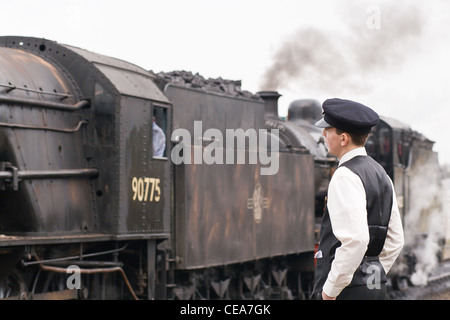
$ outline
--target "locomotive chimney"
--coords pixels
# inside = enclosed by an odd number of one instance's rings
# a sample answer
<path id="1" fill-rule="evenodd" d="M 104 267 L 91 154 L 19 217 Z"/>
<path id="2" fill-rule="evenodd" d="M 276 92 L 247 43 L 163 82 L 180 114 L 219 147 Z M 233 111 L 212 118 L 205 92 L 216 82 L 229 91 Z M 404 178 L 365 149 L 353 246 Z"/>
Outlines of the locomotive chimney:
<path id="1" fill-rule="evenodd" d="M 274 118 L 278 119 L 279 118 L 278 111 L 278 100 L 281 95 L 276 91 L 263 91 L 256 93 L 264 100 L 265 104 L 265 117 L 268 118 Z"/>

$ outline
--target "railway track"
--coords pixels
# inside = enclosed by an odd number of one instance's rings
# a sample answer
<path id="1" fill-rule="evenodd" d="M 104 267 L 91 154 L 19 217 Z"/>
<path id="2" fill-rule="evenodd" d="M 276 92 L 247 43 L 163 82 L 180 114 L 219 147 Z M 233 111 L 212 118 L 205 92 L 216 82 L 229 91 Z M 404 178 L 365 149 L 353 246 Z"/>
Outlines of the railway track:
<path id="1" fill-rule="evenodd" d="M 401 290 L 391 291 L 388 295 L 390 300 L 450 300 L 450 262 L 446 262 L 446 263 L 438 267 L 434 273 L 429 277 L 426 285 L 422 286 L 410 286 L 405 289 Z"/>

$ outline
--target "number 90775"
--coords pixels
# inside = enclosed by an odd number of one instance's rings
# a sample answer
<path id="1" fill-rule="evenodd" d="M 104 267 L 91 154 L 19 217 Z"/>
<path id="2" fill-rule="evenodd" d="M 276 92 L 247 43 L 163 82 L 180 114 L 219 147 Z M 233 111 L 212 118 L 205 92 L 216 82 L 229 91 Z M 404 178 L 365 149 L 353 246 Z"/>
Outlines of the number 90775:
<path id="1" fill-rule="evenodd" d="M 133 177 L 132 182 L 133 200 L 154 202 L 160 202 L 161 190 L 159 185 L 160 181 L 160 178 L 139 177 L 141 178 Z"/>

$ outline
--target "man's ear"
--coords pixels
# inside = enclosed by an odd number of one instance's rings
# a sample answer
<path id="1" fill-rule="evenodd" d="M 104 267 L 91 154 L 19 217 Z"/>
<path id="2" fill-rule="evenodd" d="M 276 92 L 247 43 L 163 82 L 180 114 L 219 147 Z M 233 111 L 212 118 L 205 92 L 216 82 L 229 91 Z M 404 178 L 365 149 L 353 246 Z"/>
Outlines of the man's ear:
<path id="1" fill-rule="evenodd" d="M 349 143 L 351 139 L 349 135 L 345 132 L 341 134 L 341 139 L 340 143 L 342 147 L 344 147 Z"/>

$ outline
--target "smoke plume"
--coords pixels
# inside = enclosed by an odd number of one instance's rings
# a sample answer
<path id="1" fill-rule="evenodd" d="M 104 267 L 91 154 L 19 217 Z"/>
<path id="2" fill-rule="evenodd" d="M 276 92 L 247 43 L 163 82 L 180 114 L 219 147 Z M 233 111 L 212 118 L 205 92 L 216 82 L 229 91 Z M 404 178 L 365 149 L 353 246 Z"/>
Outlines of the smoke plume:
<path id="1" fill-rule="evenodd" d="M 358 92 L 367 92 L 373 84 L 371 79 L 383 77 L 383 72 L 390 68 L 395 70 L 409 57 L 413 56 L 418 49 L 418 43 L 424 23 L 422 9 L 417 6 L 398 1 L 394 3 L 382 2 L 377 6 L 368 6 L 367 2 L 339 2 L 340 6 L 335 11 L 343 25 L 342 28 L 329 29 L 325 21 L 321 24 L 324 28 L 306 27 L 296 31 L 293 35 L 283 42 L 274 55 L 272 64 L 265 72 L 260 87 L 265 90 L 281 90 L 300 83 L 308 87 L 325 91 L 350 90 Z M 375 24 L 371 25 L 373 19 L 378 19 Z"/>

